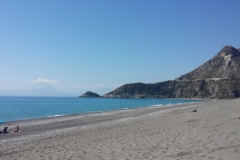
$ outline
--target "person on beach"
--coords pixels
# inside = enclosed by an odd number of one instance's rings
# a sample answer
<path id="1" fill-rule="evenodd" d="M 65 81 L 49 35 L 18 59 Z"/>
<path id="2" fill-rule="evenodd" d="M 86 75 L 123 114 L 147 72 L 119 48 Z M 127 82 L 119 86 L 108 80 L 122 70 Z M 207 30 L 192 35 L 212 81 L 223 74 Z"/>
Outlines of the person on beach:
<path id="1" fill-rule="evenodd" d="M 7 133 L 8 133 L 7 128 L 8 130 L 8 127 L 4 127 L 4 131 L 2 132 Z"/>
<path id="2" fill-rule="evenodd" d="M 17 132 L 19 132 L 19 126 L 15 126 L 17 127 L 15 128 L 14 133 Z"/>

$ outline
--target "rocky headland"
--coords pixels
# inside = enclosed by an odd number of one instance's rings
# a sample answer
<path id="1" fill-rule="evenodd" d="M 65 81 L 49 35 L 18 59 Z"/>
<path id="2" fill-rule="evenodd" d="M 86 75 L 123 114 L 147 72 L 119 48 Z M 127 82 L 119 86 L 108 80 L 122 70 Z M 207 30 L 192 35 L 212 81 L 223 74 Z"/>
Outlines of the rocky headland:
<path id="1" fill-rule="evenodd" d="M 126 84 L 118 88 L 113 91 L 102 96 L 108 98 L 220 98 L 218 99 L 227 98 L 236 98 L 240 97 L 240 49 L 237 49 L 231 46 L 226 46 L 211 59 L 192 71 L 179 77 L 174 80 L 172 80 L 150 84 L 138 83 Z"/>

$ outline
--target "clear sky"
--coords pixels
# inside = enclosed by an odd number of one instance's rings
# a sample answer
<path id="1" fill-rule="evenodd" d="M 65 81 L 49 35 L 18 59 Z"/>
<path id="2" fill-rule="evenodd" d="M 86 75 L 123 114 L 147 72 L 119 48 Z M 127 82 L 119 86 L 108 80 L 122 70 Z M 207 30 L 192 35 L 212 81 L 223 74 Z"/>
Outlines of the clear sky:
<path id="1" fill-rule="evenodd" d="M 0 0 L 0 90 L 25 89 L 35 89 L 50 85 L 58 91 L 80 95 L 89 90 L 101 94 L 109 92 L 123 84 L 136 82 L 151 83 L 174 79 L 194 69 L 211 58 L 221 50 L 223 46 L 230 45 L 240 49 L 239 39 L 240 33 L 240 0 L 234 0 L 140 0 L 59 0 L 55 1 L 43 0 L 38 1 L 28 0 Z"/>

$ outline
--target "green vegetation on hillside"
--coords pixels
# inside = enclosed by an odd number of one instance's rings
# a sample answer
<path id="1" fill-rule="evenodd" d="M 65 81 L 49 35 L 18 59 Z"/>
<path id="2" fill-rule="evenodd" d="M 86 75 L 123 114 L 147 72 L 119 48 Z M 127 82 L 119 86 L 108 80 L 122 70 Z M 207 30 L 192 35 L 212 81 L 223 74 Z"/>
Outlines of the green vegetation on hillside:
<path id="1" fill-rule="evenodd" d="M 128 84 L 122 86 L 104 96 L 106 97 L 110 97 L 133 98 L 236 98 L 240 96 L 239 92 L 240 88 L 240 81 L 236 80 L 224 80 L 212 81 L 199 80 L 195 81 L 168 81 L 151 84 L 138 83 Z"/>

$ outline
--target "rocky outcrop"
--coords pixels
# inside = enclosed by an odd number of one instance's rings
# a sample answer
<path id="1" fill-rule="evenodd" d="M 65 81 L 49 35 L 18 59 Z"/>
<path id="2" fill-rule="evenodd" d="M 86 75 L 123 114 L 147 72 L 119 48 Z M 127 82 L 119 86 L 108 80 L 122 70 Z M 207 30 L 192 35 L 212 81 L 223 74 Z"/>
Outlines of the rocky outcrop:
<path id="1" fill-rule="evenodd" d="M 226 46 L 210 60 L 194 70 L 188 73 L 177 78 L 173 81 L 168 81 L 151 84 L 137 83 L 130 84 L 126 84 L 103 96 L 103 97 L 108 98 L 236 98 L 240 97 L 240 50 L 230 46 Z"/>
<path id="2" fill-rule="evenodd" d="M 83 94 L 80 96 L 78 97 L 81 98 L 101 98 L 101 96 L 96 93 L 90 92 L 92 91 L 87 91 L 87 92 Z"/>

